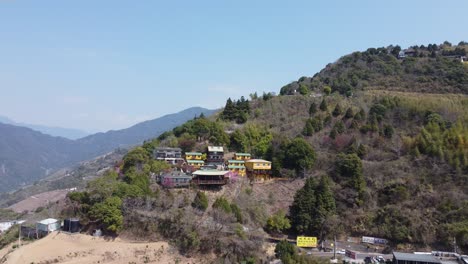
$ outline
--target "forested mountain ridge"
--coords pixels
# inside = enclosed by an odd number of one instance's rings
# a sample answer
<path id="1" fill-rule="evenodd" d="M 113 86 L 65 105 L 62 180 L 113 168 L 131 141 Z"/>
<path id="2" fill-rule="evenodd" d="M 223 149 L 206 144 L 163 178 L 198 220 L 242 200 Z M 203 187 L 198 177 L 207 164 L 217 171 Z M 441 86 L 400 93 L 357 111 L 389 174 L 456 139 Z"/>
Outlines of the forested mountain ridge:
<path id="1" fill-rule="evenodd" d="M 279 93 L 284 94 L 291 94 L 295 91 L 299 91 L 301 87 L 313 90 L 325 86 L 330 86 L 333 92 L 337 91 L 343 94 L 361 90 L 386 90 L 412 92 L 437 93 L 459 93 L 468 94 L 468 70 L 466 64 L 460 63 L 461 56 L 466 58 L 468 46 L 464 41 L 457 46 L 453 46 L 447 42 L 440 45 L 433 44 L 416 46 L 403 50 L 398 46 L 393 46 L 378 48 L 370 48 L 363 52 L 357 52 L 341 57 L 337 62 L 329 64 L 323 69 L 312 77 L 304 77 L 283 87 Z"/>
<path id="2" fill-rule="evenodd" d="M 197 107 L 193 107 L 177 113 L 164 116 L 156 119 L 143 122 L 126 129 L 95 134 L 76 140 L 72 140 L 60 137 L 54 137 L 28 128 L 0 123 L 0 192 L 6 192 L 41 179 L 58 169 L 68 166 L 80 161 L 91 159 L 121 147 L 127 147 L 141 143 L 146 140 L 154 137 L 201 114 L 210 115 L 215 111 Z"/>
<path id="3" fill-rule="evenodd" d="M 189 121 L 132 150 L 124 157 L 120 175 L 112 172 L 89 184 L 88 190 L 70 195 L 67 214 L 74 214 L 70 211 L 78 202 L 80 216 L 112 233 L 131 232 L 140 237 L 162 236 L 174 242 L 184 252 L 214 253 L 237 262 L 252 258 L 261 258 L 261 243 L 257 242 L 259 226 L 273 234 L 306 235 L 317 236 L 322 239 L 338 236 L 374 236 L 390 240 L 388 250 L 449 249 L 454 237 L 462 251 L 468 252 L 468 129 L 468 97 L 466 93 L 466 82 L 467 65 L 456 58 L 443 57 L 443 52 L 426 55 L 399 57 L 400 52 L 369 49 L 367 54 L 357 56 L 370 56 L 372 64 L 378 59 L 382 67 L 364 66 L 366 75 L 347 76 L 356 67 L 340 60 L 313 77 L 303 77 L 297 82 L 283 87 L 278 97 L 273 93 L 251 94 L 249 99 L 227 100 L 225 109 L 210 118 L 200 117 Z M 192 189 L 183 191 L 162 190 L 150 181 L 150 175 L 161 171 L 163 165 L 151 158 L 152 150 L 158 146 L 179 146 L 185 151 L 204 151 L 208 145 L 224 145 L 229 152 L 250 152 L 254 158 L 263 158 L 272 161 L 272 177 L 289 178 L 293 181 L 302 181 L 304 186 L 295 193 L 293 202 L 284 209 L 282 193 L 273 191 L 263 200 L 256 199 L 261 185 L 225 187 L 218 192 L 208 192 L 209 200 L 204 193 Z M 418 81 L 421 73 L 401 70 L 387 76 L 380 70 L 388 64 L 381 58 L 387 58 L 389 64 L 401 65 L 415 61 L 436 69 L 444 65 L 444 74 L 423 74 L 432 81 L 428 88 Z M 215 236 L 207 221 L 233 235 L 222 237 Z M 453 80 L 449 72 L 456 72 L 457 78 Z M 393 85 L 380 85 L 384 79 Z M 450 51 L 460 48 L 450 46 Z"/>

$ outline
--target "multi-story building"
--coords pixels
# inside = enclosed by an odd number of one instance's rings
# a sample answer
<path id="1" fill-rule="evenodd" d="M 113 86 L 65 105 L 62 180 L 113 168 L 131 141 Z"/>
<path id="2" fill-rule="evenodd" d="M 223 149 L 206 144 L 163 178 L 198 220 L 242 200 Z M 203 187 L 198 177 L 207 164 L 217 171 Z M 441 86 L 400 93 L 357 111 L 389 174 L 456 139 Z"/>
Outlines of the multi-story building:
<path id="1" fill-rule="evenodd" d="M 270 177 L 271 171 L 271 162 L 266 160 L 260 159 L 251 159 L 246 161 L 245 160 L 245 165 L 248 177 L 255 181 L 268 179 Z"/>
<path id="2" fill-rule="evenodd" d="M 245 176 L 246 174 L 245 160 L 229 160 L 228 163 L 228 169 L 232 172 L 236 174 L 241 176 Z"/>
<path id="3" fill-rule="evenodd" d="M 182 150 L 179 148 L 170 148 L 163 147 L 159 148 L 155 148 L 153 152 L 153 158 L 157 160 L 163 160 L 169 163 L 174 165 L 177 164 L 182 164 L 184 160 L 183 161 L 182 154 Z"/>
<path id="4" fill-rule="evenodd" d="M 224 151 L 223 147 L 219 146 L 208 146 L 207 162 L 212 163 L 223 163 L 224 161 Z"/>
<path id="5" fill-rule="evenodd" d="M 204 161 L 202 160 L 186 160 L 187 164 L 193 168 L 198 170 L 199 169 L 204 165 Z"/>
<path id="6" fill-rule="evenodd" d="M 162 186 L 167 188 L 180 187 L 184 187 L 189 186 L 192 179 L 192 176 L 186 174 L 182 172 L 176 171 L 172 171 L 161 176 L 161 184 Z"/>
<path id="7" fill-rule="evenodd" d="M 234 158 L 236 160 L 247 160 L 251 159 L 251 154 L 249 153 L 235 153 Z"/>
<path id="8" fill-rule="evenodd" d="M 186 152 L 185 154 L 185 158 L 187 161 L 190 160 L 202 160 L 202 158 L 203 154 L 199 152 Z"/>

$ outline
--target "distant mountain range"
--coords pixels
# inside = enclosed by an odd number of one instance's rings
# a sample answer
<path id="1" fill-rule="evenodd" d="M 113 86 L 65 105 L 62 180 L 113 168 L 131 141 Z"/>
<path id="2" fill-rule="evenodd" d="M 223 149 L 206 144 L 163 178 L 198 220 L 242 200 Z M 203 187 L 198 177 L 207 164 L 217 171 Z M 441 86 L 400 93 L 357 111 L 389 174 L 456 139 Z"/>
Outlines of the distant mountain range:
<path id="1" fill-rule="evenodd" d="M 126 129 L 94 134 L 75 140 L 45 134 L 26 127 L 16 125 L 0 123 L 0 192 L 10 191 L 23 185 L 31 183 L 45 177 L 57 169 L 107 153 L 117 148 L 127 147 L 141 143 L 145 140 L 153 138 L 203 113 L 207 116 L 212 114 L 216 111 L 197 107 L 193 107 L 174 114 L 170 114 L 159 118 L 143 122 Z"/>
<path id="2" fill-rule="evenodd" d="M 83 131 L 83 130 L 67 128 L 58 127 L 54 127 L 41 125 L 30 124 L 18 122 L 16 122 L 7 117 L 3 116 L 0 116 L 0 123 L 8 124 L 18 126 L 25 127 L 53 136 L 58 136 L 70 139 L 76 139 L 84 137 L 89 135 L 90 133 Z"/>

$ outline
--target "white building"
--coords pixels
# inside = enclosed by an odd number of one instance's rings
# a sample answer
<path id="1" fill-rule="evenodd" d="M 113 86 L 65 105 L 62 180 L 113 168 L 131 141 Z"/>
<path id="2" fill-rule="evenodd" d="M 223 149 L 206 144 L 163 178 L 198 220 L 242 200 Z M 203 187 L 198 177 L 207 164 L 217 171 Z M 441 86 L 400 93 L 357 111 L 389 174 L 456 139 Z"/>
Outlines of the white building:
<path id="1" fill-rule="evenodd" d="M 12 221 L 0 222 L 0 233 L 6 232 L 8 230 L 14 225 L 19 224 L 21 224 L 25 222 L 25 220 L 14 220 Z"/>
<path id="2" fill-rule="evenodd" d="M 36 223 L 36 227 L 38 231 L 49 232 L 55 231 L 60 229 L 61 227 L 61 221 L 51 218 L 47 218 L 49 219 L 45 219 Z"/>

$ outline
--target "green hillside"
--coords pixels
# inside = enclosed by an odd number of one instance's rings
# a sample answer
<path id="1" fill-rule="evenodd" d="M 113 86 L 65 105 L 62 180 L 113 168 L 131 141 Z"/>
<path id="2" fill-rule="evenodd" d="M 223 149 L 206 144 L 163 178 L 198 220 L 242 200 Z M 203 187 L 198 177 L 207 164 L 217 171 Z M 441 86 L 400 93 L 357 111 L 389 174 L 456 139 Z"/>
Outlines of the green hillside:
<path id="1" fill-rule="evenodd" d="M 74 211 L 94 223 L 100 223 L 110 232 L 128 232 L 147 237 L 142 230 L 170 239 L 185 252 L 209 252 L 238 261 L 252 257 L 261 258 L 260 247 L 254 238 L 262 235 L 252 231 L 262 227 L 271 233 L 315 235 L 322 239 L 335 235 L 374 236 L 389 239 L 391 248 L 417 249 L 422 248 L 449 249 L 454 236 L 461 249 L 468 253 L 468 105 L 468 67 L 456 58 L 449 58 L 447 54 L 464 53 L 466 46 L 454 47 L 444 44 L 419 49 L 411 56 L 400 58 L 395 47 L 370 49 L 343 57 L 311 78 L 305 77 L 282 88 L 279 97 L 271 93 L 260 96 L 252 94 L 250 100 L 227 101 L 225 108 L 212 118 L 198 117 L 129 152 L 123 160 L 123 176 L 112 173 L 90 184 L 88 191 L 70 196 Z M 289 189 L 295 200 L 286 205 L 281 201 L 285 194 L 272 192 L 268 199 L 255 200 L 260 185 L 225 186 L 217 193 L 208 192 L 208 199 L 194 190 L 162 190 L 150 182 L 149 174 L 161 172 L 163 165 L 151 159 L 150 154 L 156 146 L 180 146 L 184 151 L 203 150 L 208 144 L 223 145 L 230 151 L 249 152 L 255 157 L 273 161 L 273 178 L 298 179 L 305 183 L 302 189 Z M 223 238 L 213 234 L 214 230 L 204 226 L 208 218 L 229 230 L 235 236 Z M 274 208 L 287 208 L 290 229 L 280 211 L 272 217 Z"/>

